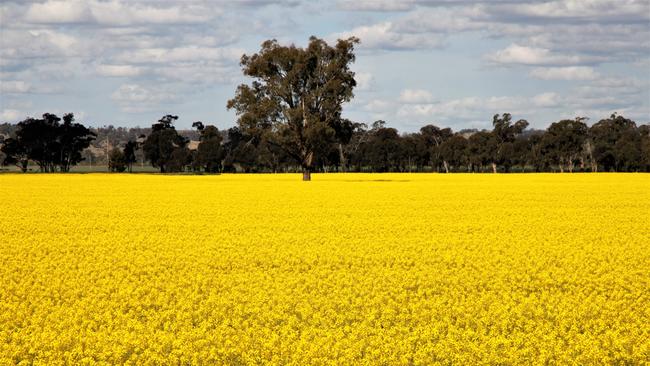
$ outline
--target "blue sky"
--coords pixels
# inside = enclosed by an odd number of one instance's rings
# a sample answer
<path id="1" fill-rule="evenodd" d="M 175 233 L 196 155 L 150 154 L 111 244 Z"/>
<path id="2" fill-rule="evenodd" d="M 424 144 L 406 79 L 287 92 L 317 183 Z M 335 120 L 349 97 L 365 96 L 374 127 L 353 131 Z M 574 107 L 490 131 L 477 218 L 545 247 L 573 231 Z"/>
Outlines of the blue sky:
<path id="1" fill-rule="evenodd" d="M 46 112 L 75 112 L 78 120 L 89 125 L 148 126 L 164 114 L 179 114 L 178 128 L 189 128 L 197 119 L 224 128 L 234 125 L 237 117 L 225 107 L 239 83 L 246 82 L 238 64 L 241 54 L 257 52 L 262 41 L 273 37 L 283 43 L 304 46 L 311 34 L 333 43 L 338 37 L 356 36 L 361 39 L 354 68 L 358 83 L 354 100 L 343 108 L 345 116 L 359 122 L 371 123 L 379 118 L 402 131 L 414 131 L 429 123 L 455 128 L 489 128 L 492 114 L 510 112 L 515 119 L 524 118 L 538 129 L 560 119 L 586 115 L 592 123 L 616 111 L 641 123 L 650 122 L 650 0 L 481 1 L 446 0 L 266 1 L 255 0 L 223 1 L 166 0 L 152 1 L 51 0 L 47 1 L 3 1 L 0 5 L 0 122 L 14 122 Z"/>

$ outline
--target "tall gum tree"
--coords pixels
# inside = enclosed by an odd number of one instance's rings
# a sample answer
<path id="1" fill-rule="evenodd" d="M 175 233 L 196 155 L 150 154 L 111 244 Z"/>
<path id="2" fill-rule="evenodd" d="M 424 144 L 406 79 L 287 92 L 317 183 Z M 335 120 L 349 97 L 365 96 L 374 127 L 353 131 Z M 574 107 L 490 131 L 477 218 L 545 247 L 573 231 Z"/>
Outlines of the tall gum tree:
<path id="1" fill-rule="evenodd" d="M 565 167 L 569 172 L 573 172 L 574 167 L 574 163 L 582 152 L 587 138 L 588 126 L 583 122 L 586 118 L 578 117 L 573 120 L 563 120 L 553 123 L 547 128 L 547 132 L 543 135 L 542 143 L 547 157 L 557 164 L 561 172 L 565 172 Z"/>
<path id="2" fill-rule="evenodd" d="M 306 49 L 294 46 L 280 46 L 276 40 L 269 40 L 264 42 L 259 53 L 241 56 L 241 64 L 244 75 L 254 78 L 250 85 L 242 84 L 237 88 L 235 97 L 228 101 L 227 108 L 235 110 L 238 116 L 238 125 L 245 133 L 256 139 L 264 139 L 270 144 L 280 148 L 301 165 L 304 181 L 310 180 L 315 156 L 342 138 L 338 132 L 346 130 L 340 126 L 346 122 L 341 117 L 342 105 L 353 98 L 353 89 L 356 85 L 354 75 L 349 66 L 355 61 L 354 46 L 360 41 L 354 37 L 343 40 L 339 39 L 335 45 L 331 46 L 324 41 L 312 36 Z"/>
<path id="3" fill-rule="evenodd" d="M 517 136 L 520 135 L 529 124 L 526 120 L 521 119 L 514 123 L 512 123 L 512 117 L 510 113 L 503 113 L 503 115 L 495 114 L 493 117 L 493 128 L 492 135 L 494 139 L 493 144 L 493 154 L 492 165 L 493 173 L 497 173 L 497 164 L 502 163 L 505 167 L 505 171 L 509 172 L 509 164 L 506 164 L 512 151 L 512 146 Z"/>

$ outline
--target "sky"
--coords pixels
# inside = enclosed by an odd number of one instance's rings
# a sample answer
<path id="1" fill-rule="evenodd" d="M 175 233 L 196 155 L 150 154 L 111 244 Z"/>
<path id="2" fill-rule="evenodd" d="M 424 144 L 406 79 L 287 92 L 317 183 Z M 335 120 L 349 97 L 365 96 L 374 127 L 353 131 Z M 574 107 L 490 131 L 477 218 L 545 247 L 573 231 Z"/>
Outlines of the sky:
<path id="1" fill-rule="evenodd" d="M 190 0 L 82 0 L 14 1 L 0 0 L 0 122 L 15 122 L 47 112 L 60 114 L 74 112 L 78 122 L 97 127 L 106 125 L 147 127 L 165 114 L 178 115 L 177 128 L 189 128 L 194 120 L 226 128 L 236 125 L 236 114 L 226 109 L 227 100 L 233 97 L 237 85 L 251 82 L 241 73 L 240 56 L 258 52 L 263 41 L 276 38 L 281 44 L 305 46 L 312 35 L 332 43 L 341 38 L 356 36 L 362 41 L 356 48 L 354 100 L 344 105 L 344 117 L 369 124 L 380 119 L 403 132 L 416 131 L 425 124 L 459 128 L 490 128 L 493 114 L 511 112 L 514 119 L 527 119 L 533 128 L 544 128 L 556 120 L 585 116 L 591 124 L 616 112 L 641 123 L 650 122 L 650 0 L 567 0 L 543 1 L 385 0 L 327 1 L 275 0 L 206 1 Z"/>

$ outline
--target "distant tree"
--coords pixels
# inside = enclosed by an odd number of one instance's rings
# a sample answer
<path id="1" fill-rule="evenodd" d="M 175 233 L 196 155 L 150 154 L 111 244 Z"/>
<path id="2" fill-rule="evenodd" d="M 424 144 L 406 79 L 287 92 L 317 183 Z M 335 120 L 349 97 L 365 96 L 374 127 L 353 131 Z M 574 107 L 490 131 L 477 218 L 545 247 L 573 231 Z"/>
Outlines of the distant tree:
<path id="1" fill-rule="evenodd" d="M 371 131 L 371 136 L 366 147 L 364 152 L 373 171 L 386 172 L 396 169 L 400 154 L 400 137 L 396 129 L 392 128 L 382 127 L 385 125 L 375 122 Z"/>
<path id="2" fill-rule="evenodd" d="M 125 146 L 123 152 L 124 157 L 124 161 L 126 165 L 129 172 L 130 173 L 132 172 L 132 168 L 133 164 L 137 161 L 136 154 L 137 149 L 138 145 L 136 141 L 130 140 L 125 144 Z"/>
<path id="3" fill-rule="evenodd" d="M 468 142 L 466 138 L 459 134 L 454 134 L 440 145 L 439 150 L 444 163 L 444 168 L 446 173 L 449 173 L 451 166 L 459 170 L 459 167 L 468 165 L 467 152 L 468 146 Z"/>
<path id="4" fill-rule="evenodd" d="M 401 166 L 400 171 L 406 171 L 411 172 L 414 166 L 418 171 L 421 166 L 419 158 L 419 153 L 418 148 L 420 147 L 421 139 L 419 138 L 419 134 L 406 134 L 400 137 L 400 147 L 399 149 L 401 153 Z"/>
<path id="5" fill-rule="evenodd" d="M 59 164 L 61 172 L 68 172 L 71 166 L 75 165 L 83 160 L 81 153 L 85 149 L 89 147 L 91 142 L 95 139 L 96 134 L 81 124 L 74 122 L 74 117 L 73 113 L 68 113 L 63 116 L 63 124 L 60 125 L 57 132 L 58 137 L 59 157 L 55 161 Z"/>
<path id="6" fill-rule="evenodd" d="M 515 140 L 512 145 L 512 155 L 509 160 L 512 165 L 520 167 L 522 172 L 524 172 L 529 161 L 529 152 L 531 147 L 530 142 L 529 136 L 525 136 L 519 135 Z"/>
<path id="7" fill-rule="evenodd" d="M 361 124 L 353 122 L 347 119 L 342 119 L 332 124 L 335 134 L 335 138 L 337 143 L 336 150 L 338 153 L 338 159 L 331 159 L 336 162 L 337 168 L 340 166 L 345 170 L 347 170 L 348 162 L 344 147 L 345 145 L 349 144 L 358 128 L 359 128 Z"/>
<path id="8" fill-rule="evenodd" d="M 170 115 L 166 115 L 156 123 L 152 125 L 150 134 L 143 143 L 143 149 L 146 159 L 150 161 L 153 166 L 159 168 L 161 173 L 172 171 L 178 171 L 179 167 L 185 160 L 186 155 L 189 155 L 189 151 L 185 151 L 188 140 L 184 137 L 178 134 L 172 123 L 179 118 L 178 116 Z M 174 166 L 170 169 L 170 163 Z"/>
<path id="9" fill-rule="evenodd" d="M 492 163 L 494 159 L 493 158 L 496 154 L 496 141 L 492 133 L 485 131 L 480 131 L 471 135 L 468 140 L 467 155 L 468 153 L 469 162 L 473 169 L 475 169 L 480 172 L 485 167 Z"/>
<path id="10" fill-rule="evenodd" d="M 518 135 L 522 133 L 524 129 L 528 126 L 528 121 L 521 119 L 514 123 L 512 123 L 511 113 L 504 113 L 503 115 L 495 114 L 493 117 L 493 129 L 492 133 L 495 140 L 494 143 L 495 147 L 492 164 L 493 172 L 496 173 L 498 164 L 503 164 L 505 169 L 508 173 L 511 163 L 509 154 L 514 150 L 512 145 Z"/>
<path id="11" fill-rule="evenodd" d="M 363 155 L 363 149 L 370 137 L 370 133 L 366 124 L 362 123 L 356 123 L 349 142 L 343 148 L 345 152 L 347 168 L 357 171 L 361 171 L 366 159 Z"/>
<path id="12" fill-rule="evenodd" d="M 16 165 L 15 164 L 11 162 L 5 163 L 7 156 L 2 150 L 3 145 L 4 147 L 4 143 L 5 139 L 4 136 L 0 136 L 0 166 L 12 165 Z"/>
<path id="13" fill-rule="evenodd" d="M 438 171 L 447 164 L 444 160 L 441 153 L 440 146 L 447 140 L 453 136 L 453 131 L 449 128 L 440 128 L 434 125 L 427 125 L 419 129 L 426 145 L 430 150 L 429 158 L 430 162 L 435 169 L 434 170 Z"/>
<path id="14" fill-rule="evenodd" d="M 635 122 L 615 113 L 607 119 L 603 119 L 591 126 L 589 130 L 589 134 L 593 142 L 593 155 L 596 163 L 606 171 L 624 171 L 637 170 L 640 168 L 642 139 Z"/>
<path id="15" fill-rule="evenodd" d="M 205 126 L 204 125 L 201 121 L 197 121 L 192 123 L 192 127 L 197 129 L 200 133 L 204 130 Z"/>
<path id="16" fill-rule="evenodd" d="M 640 151 L 641 158 L 640 165 L 645 172 L 650 172 L 650 124 L 649 124 L 639 126 L 638 130 L 641 138 Z"/>
<path id="17" fill-rule="evenodd" d="M 205 172 L 214 173 L 220 172 L 222 168 L 222 161 L 225 156 L 224 150 L 222 146 L 222 135 L 216 127 L 211 125 L 205 126 L 195 123 L 194 126 L 201 131 L 200 142 L 198 146 L 196 158 L 198 165 L 202 167 Z"/>
<path id="18" fill-rule="evenodd" d="M 225 156 L 223 162 L 223 171 L 233 172 L 236 171 L 238 166 L 246 171 L 248 170 L 247 167 L 255 165 L 256 157 L 256 149 L 253 143 L 253 138 L 244 135 L 239 127 L 235 126 L 227 130 L 227 140 L 223 145 Z"/>
<path id="19" fill-rule="evenodd" d="M 561 172 L 564 172 L 565 168 L 570 172 L 573 172 L 575 162 L 578 160 L 583 150 L 584 144 L 587 137 L 588 127 L 584 122 L 583 118 L 579 117 L 573 120 L 563 120 L 551 124 L 547 129 L 542 140 L 546 157 L 554 163 L 558 165 Z"/>
<path id="20" fill-rule="evenodd" d="M 185 171 L 187 166 L 191 164 L 192 160 L 192 154 L 190 150 L 185 146 L 183 147 L 178 147 L 173 150 L 169 160 L 167 163 L 167 172 L 181 172 Z"/>
<path id="21" fill-rule="evenodd" d="M 535 172 L 541 172 L 546 170 L 549 164 L 549 160 L 546 156 L 544 152 L 544 146 L 543 142 L 544 134 L 543 133 L 539 134 L 534 134 L 530 136 L 527 140 L 528 148 L 527 147 L 526 161 L 533 167 Z"/>
<path id="22" fill-rule="evenodd" d="M 640 126 L 639 128 L 641 136 L 641 157 L 640 164 L 643 170 L 641 171 L 650 172 L 650 124 L 648 125 Z"/>
<path id="23" fill-rule="evenodd" d="M 127 166 L 124 153 L 119 148 L 115 147 L 110 151 L 109 156 L 109 171 L 114 172 L 123 172 L 126 170 Z"/>
<path id="24" fill-rule="evenodd" d="M 58 130 L 61 119 L 55 115 L 47 113 L 40 119 L 30 118 L 18 123 L 18 128 L 16 132 L 16 139 L 32 161 L 36 162 L 42 172 L 52 172 L 56 170 L 56 165 L 59 148 L 57 140 Z"/>
<path id="25" fill-rule="evenodd" d="M 1 165 L 14 165 L 18 167 L 22 172 L 26 172 L 28 168 L 29 158 L 28 152 L 22 144 L 16 139 L 12 138 L 7 138 L 0 149 L 4 155 L 4 159 Z"/>
<path id="26" fill-rule="evenodd" d="M 58 169 L 63 172 L 69 171 L 71 166 L 75 165 L 84 159 L 80 153 L 88 147 L 95 138 L 95 134 L 83 125 L 74 122 L 74 115 L 70 113 L 64 115 L 62 125 L 61 118 L 53 114 L 45 113 L 41 119 L 30 118 L 18 123 L 15 138 L 8 139 L 4 149 L 7 163 L 17 163 L 26 170 L 26 164 L 29 159 L 36 162 L 42 172 L 52 172 Z"/>
<path id="27" fill-rule="evenodd" d="M 244 74 L 255 79 L 251 85 L 240 85 L 237 89 L 235 97 L 227 103 L 227 108 L 237 111 L 239 127 L 246 133 L 266 139 L 269 143 L 279 146 L 301 166 L 303 173 L 303 180 L 310 180 L 316 153 L 327 151 L 323 145 L 336 143 L 337 130 L 344 130 L 338 126 L 343 122 L 341 116 L 342 104 L 349 101 L 353 96 L 353 88 L 357 85 L 349 65 L 356 59 L 353 50 L 358 39 L 339 40 L 336 45 L 330 46 L 324 41 L 312 36 L 306 49 L 293 46 L 280 46 L 274 39 L 263 43 L 260 52 L 251 56 L 245 55 L 240 59 Z"/>

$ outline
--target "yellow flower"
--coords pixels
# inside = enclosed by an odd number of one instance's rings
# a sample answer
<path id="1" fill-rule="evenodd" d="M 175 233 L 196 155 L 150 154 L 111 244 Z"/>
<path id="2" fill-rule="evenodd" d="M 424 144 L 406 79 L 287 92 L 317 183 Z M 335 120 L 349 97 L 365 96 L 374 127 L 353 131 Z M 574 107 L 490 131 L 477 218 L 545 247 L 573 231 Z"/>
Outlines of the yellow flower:
<path id="1" fill-rule="evenodd" d="M 302 183 L 296 175 L 247 175 L 187 176 L 80 174 L 25 175 L 1 174 L 0 189 L 0 364 L 206 364 L 359 365 L 514 364 L 640 364 L 646 361 L 650 347 L 650 290 L 650 174 L 530 174 L 526 175 L 436 174 L 317 174 L 310 183 Z"/>

